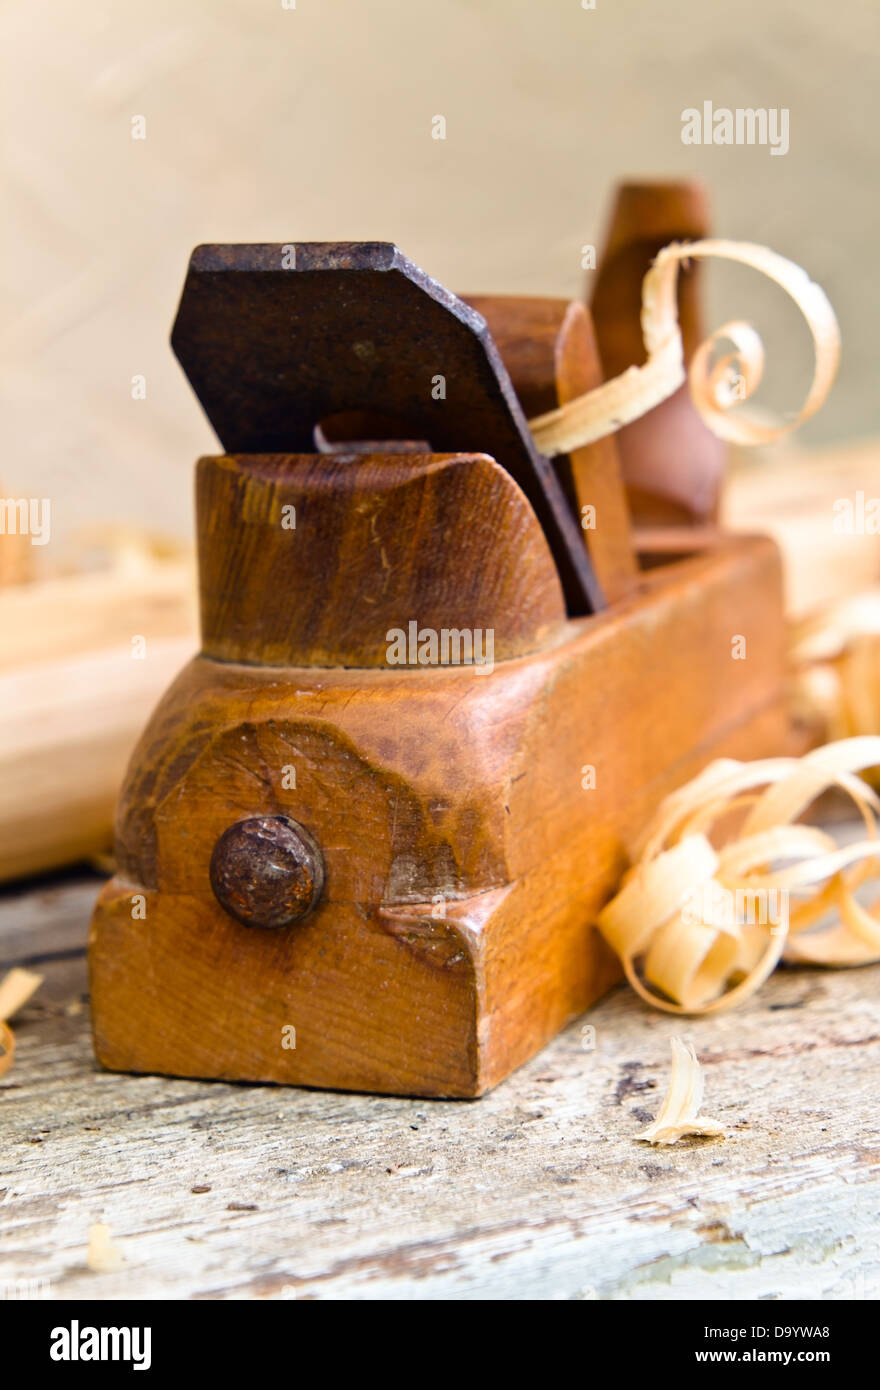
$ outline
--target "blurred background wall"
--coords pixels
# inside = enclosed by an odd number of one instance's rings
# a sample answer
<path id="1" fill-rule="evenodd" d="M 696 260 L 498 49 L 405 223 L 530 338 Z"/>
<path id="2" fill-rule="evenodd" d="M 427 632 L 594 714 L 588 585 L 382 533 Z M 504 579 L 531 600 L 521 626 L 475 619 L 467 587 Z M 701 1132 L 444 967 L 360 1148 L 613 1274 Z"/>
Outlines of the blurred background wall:
<path id="1" fill-rule="evenodd" d="M 581 247 L 601 243 L 603 217 L 618 176 L 699 174 L 710 184 L 719 234 L 763 242 L 802 263 L 827 290 L 842 322 L 845 360 L 830 402 L 801 438 L 832 443 L 877 431 L 875 349 L 879 311 L 876 85 L 880 38 L 878 7 L 863 0 L 596 0 L 593 10 L 574 0 L 299 0 L 139 0 L 7 0 L 0 11 L 5 72 L 3 319 L 4 446 L 0 474 L 6 495 L 52 496 L 55 534 L 96 519 L 122 518 L 185 533 L 190 526 L 192 460 L 217 444 L 169 350 L 168 336 L 189 251 L 198 242 L 388 238 L 444 283 L 462 292 L 582 293 Z M 733 267 L 709 271 L 711 327 L 735 313 L 750 317 L 763 332 L 771 362 L 760 400 L 781 410 L 798 408 L 809 376 L 807 335 L 781 293 Z M 726 107 L 788 107 L 791 149 L 774 158 L 767 147 L 683 146 L 681 111 L 706 101 Z M 446 117 L 446 140 L 431 138 L 434 116 Z M 132 377 L 145 377 L 146 398 L 132 399 Z"/>

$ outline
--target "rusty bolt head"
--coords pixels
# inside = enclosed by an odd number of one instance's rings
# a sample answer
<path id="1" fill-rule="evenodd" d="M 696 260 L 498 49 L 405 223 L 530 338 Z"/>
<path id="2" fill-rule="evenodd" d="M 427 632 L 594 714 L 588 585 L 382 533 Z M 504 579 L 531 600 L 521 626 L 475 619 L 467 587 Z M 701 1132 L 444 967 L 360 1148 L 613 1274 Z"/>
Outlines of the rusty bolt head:
<path id="1" fill-rule="evenodd" d="M 324 881 L 323 859 L 317 842 L 307 829 L 288 816 L 247 818 L 227 828 L 215 843 L 210 862 L 210 882 L 216 898 L 225 910 L 246 926 L 269 928 L 285 927 L 307 916 L 320 898 Z"/>

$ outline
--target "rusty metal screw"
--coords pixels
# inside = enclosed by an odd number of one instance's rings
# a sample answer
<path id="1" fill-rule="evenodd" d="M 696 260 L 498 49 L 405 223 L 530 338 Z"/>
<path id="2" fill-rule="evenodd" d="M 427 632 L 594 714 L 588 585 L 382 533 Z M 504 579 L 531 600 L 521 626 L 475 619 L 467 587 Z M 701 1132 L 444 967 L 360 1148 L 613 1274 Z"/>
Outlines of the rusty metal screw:
<path id="1" fill-rule="evenodd" d="M 319 899 L 324 885 L 324 865 L 319 845 L 307 829 L 287 816 L 272 816 L 242 820 L 226 829 L 214 845 L 210 865 L 210 882 L 216 898 L 224 909 L 246 926 L 268 928 L 287 926 L 307 916 Z"/>

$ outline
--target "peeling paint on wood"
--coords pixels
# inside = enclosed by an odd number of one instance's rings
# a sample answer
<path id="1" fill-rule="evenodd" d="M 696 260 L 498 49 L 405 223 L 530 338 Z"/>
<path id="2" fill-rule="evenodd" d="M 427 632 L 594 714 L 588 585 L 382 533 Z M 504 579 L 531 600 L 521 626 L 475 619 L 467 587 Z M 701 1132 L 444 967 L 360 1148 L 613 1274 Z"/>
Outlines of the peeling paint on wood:
<path id="1" fill-rule="evenodd" d="M 47 981 L 17 1019 L 17 1064 L 0 1085 L 0 1280 L 50 1279 L 50 1297 L 504 1299 L 875 1298 L 880 1294 L 880 1141 L 877 1100 L 880 1059 L 880 968 L 838 972 L 781 970 L 746 1008 L 727 1016 L 684 1023 L 651 1013 L 622 987 L 589 1015 L 596 1043 L 578 1021 L 497 1090 L 480 1101 L 442 1102 L 114 1075 L 96 1068 L 88 1030 L 84 946 L 97 880 L 65 881 L 0 898 L 0 958 L 4 966 L 37 962 Z M 727 1128 L 725 1140 L 691 1140 L 652 1154 L 633 1139 L 656 1109 L 668 1076 L 669 1035 L 683 1031 L 693 1039 L 706 1072 L 706 1103 Z M 113 1273 L 95 1274 L 85 1265 L 89 1227 L 98 1220 L 108 1224 L 127 1264 Z"/>

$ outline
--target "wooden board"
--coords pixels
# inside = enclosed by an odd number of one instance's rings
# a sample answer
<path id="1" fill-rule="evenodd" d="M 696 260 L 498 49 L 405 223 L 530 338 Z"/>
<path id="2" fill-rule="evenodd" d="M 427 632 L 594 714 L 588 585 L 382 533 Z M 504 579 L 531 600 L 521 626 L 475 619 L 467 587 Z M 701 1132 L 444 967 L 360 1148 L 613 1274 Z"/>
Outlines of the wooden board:
<path id="1" fill-rule="evenodd" d="M 114 805 L 130 753 L 148 716 L 168 684 L 197 646 L 196 585 L 191 558 L 160 559 L 146 554 L 124 566 L 16 584 L 0 591 L 0 882 L 75 862 L 111 849 Z"/>
<path id="2" fill-rule="evenodd" d="M 849 502 L 855 521 L 858 493 L 864 503 L 880 494 L 880 440 L 871 440 L 806 451 L 789 446 L 757 451 L 738 451 L 724 491 L 720 520 L 725 530 L 752 533 L 757 530 L 770 535 L 779 547 L 783 558 L 787 614 L 795 619 L 855 592 L 880 583 L 880 536 L 865 524 L 846 528 L 847 508 L 841 504 Z"/>
<path id="3" fill-rule="evenodd" d="M 681 1023 L 649 1011 L 622 987 L 482 1101 L 433 1101 L 115 1075 L 98 1071 L 91 1052 L 84 952 L 89 913 L 100 883 L 96 879 L 42 884 L 0 899 L 0 961 L 38 964 L 47 981 L 18 1021 L 15 1068 L 0 1083 L 3 1125 L 0 1207 L 0 1280 L 46 1279 L 51 1297 L 275 1299 L 870 1299 L 880 1295 L 880 1125 L 876 1101 L 880 1046 L 880 968 L 837 973 L 800 969 L 780 971 L 753 1001 L 732 1015 Z M 706 1069 L 706 1111 L 724 1122 L 729 1137 L 655 1150 L 632 1139 L 656 1112 L 669 1072 L 669 1036 L 678 1030 L 693 1038 Z M 118 1273 L 96 1274 L 85 1266 L 89 1226 L 106 1220 L 127 1261 Z M 584 1023 L 595 1027 L 595 1051 L 585 1050 Z"/>

